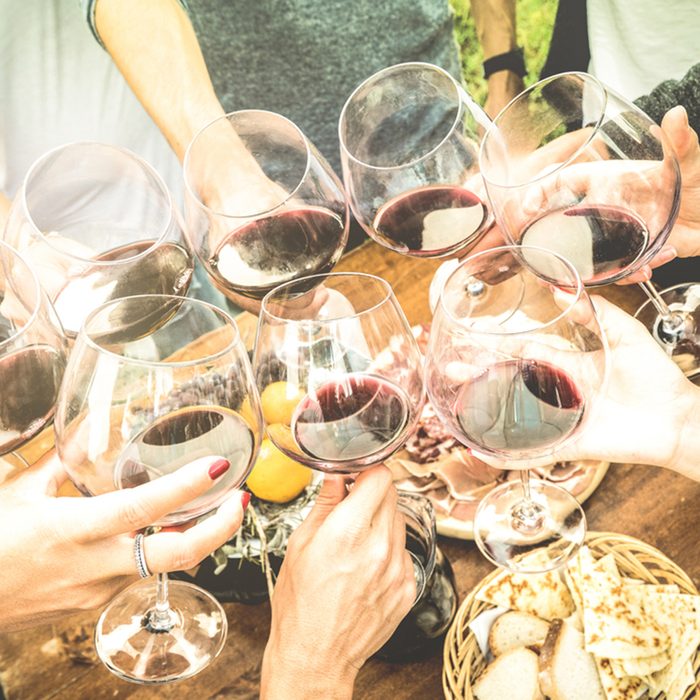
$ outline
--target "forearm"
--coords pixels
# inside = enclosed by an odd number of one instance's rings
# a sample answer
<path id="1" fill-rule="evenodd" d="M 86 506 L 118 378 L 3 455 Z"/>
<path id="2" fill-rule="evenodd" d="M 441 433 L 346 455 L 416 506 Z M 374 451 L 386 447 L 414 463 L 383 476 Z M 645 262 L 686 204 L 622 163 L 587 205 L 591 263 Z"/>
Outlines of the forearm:
<path id="1" fill-rule="evenodd" d="M 195 34 L 188 16 L 176 0 L 97 0 L 95 15 L 96 28 L 105 46 L 132 89 L 165 136 L 181 161 L 187 146 L 195 134 L 202 126 L 223 113 L 215 93 Z"/>
<path id="2" fill-rule="evenodd" d="M 700 387 L 689 383 L 687 396 L 678 408 L 678 414 L 681 418 L 681 427 L 679 431 L 677 446 L 668 464 L 662 465 L 680 473 L 696 481 L 700 481 Z"/>
<path id="3" fill-rule="evenodd" d="M 471 0 L 471 9 L 477 34 L 485 60 L 511 51 L 517 47 L 516 24 L 516 9 L 514 0 Z M 491 74 L 487 79 L 489 97 L 486 106 L 489 116 L 493 117 L 511 99 L 524 88 L 522 77 L 509 70 L 501 70 Z"/>
<path id="4" fill-rule="evenodd" d="M 647 95 L 642 96 L 635 100 L 636 104 L 659 124 L 667 111 L 678 104 L 683 105 L 687 111 L 690 125 L 696 132 L 700 132 L 700 62 L 691 68 L 681 80 L 668 80 L 661 83 Z"/>

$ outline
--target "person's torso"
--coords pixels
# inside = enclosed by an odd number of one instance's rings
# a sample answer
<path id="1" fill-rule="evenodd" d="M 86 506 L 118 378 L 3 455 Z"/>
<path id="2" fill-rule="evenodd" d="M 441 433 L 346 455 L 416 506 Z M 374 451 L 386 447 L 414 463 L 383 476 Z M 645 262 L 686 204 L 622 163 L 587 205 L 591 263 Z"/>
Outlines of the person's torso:
<path id="1" fill-rule="evenodd" d="M 700 2 L 696 0 L 587 0 L 588 32 L 591 58 L 588 70 L 611 87 L 630 99 L 634 99 L 648 92 L 665 79 L 680 79 L 691 66 L 700 61 Z"/>
<path id="2" fill-rule="evenodd" d="M 187 0 L 187 6 L 218 96 L 227 111 L 249 108 L 266 109 L 284 114 L 299 126 L 335 168 L 339 168 L 337 124 L 344 101 L 359 83 L 381 68 L 401 62 L 418 60 L 438 64 L 458 77 L 460 73 L 459 52 L 454 38 L 452 13 L 446 0 L 238 0 L 231 2 L 216 0 Z"/>
<path id="3" fill-rule="evenodd" d="M 131 91 L 109 56 L 95 41 L 76 0 L 0 0 L 0 189 L 11 197 L 17 190 L 28 168 L 40 155 L 59 145 L 73 141 L 100 141 L 128 148 L 138 153 L 155 167 L 178 197 L 183 182 L 179 164 L 164 138 Z"/>

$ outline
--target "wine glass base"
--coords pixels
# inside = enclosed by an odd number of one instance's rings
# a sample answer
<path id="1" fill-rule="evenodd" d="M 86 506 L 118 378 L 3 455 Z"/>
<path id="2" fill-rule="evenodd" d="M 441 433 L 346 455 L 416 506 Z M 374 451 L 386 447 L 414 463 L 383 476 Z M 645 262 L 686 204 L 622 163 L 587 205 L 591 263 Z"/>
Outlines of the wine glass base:
<path id="1" fill-rule="evenodd" d="M 484 556 L 498 566 L 520 573 L 540 573 L 559 568 L 572 557 L 584 541 L 586 530 L 585 514 L 574 497 L 565 489 L 545 481 L 530 479 L 530 493 L 533 506 L 528 513 L 529 519 L 522 521 L 516 517 L 524 504 L 522 484 L 518 481 L 510 481 L 492 490 L 482 500 L 474 518 L 474 535 L 476 543 Z M 537 556 L 526 556 L 534 550 L 540 550 Z"/>
<path id="2" fill-rule="evenodd" d="M 700 382 L 700 283 L 681 283 L 668 288 L 659 293 L 672 312 L 679 312 L 685 316 L 685 322 L 680 329 L 680 334 L 676 336 L 664 332 L 662 321 L 653 303 L 648 299 L 637 311 L 634 316 L 642 322 L 656 340 L 694 383 Z"/>
<path id="3" fill-rule="evenodd" d="M 168 589 L 171 612 L 171 627 L 166 630 L 153 630 L 149 624 L 149 612 L 155 608 L 156 588 L 155 579 L 134 584 L 116 597 L 102 613 L 96 625 L 95 642 L 98 655 L 107 668 L 122 679 L 143 684 L 156 684 L 185 679 L 195 675 L 212 662 L 222 650 L 227 635 L 227 620 L 222 606 L 207 592 L 190 583 L 168 580 Z"/>

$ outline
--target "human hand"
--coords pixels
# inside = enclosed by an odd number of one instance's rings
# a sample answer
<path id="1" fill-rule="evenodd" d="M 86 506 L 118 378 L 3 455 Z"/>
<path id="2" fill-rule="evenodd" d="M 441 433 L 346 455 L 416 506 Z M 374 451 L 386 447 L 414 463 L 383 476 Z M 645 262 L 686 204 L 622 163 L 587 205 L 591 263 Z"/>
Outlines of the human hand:
<path id="1" fill-rule="evenodd" d="M 646 281 L 651 278 L 652 269 L 667 263 L 676 257 L 690 257 L 700 255 L 700 147 L 698 143 L 698 136 L 689 125 L 687 113 L 684 107 L 679 105 L 668 111 L 662 120 L 661 127 L 674 149 L 679 163 L 681 176 L 680 210 L 667 242 L 657 255 L 646 265 L 619 283 L 628 284 Z"/>
<path id="2" fill-rule="evenodd" d="M 363 662 L 383 645 L 410 609 L 415 599 L 416 587 L 411 559 L 405 548 L 405 521 L 396 508 L 397 496 L 389 470 L 381 465 L 359 474 L 348 496 L 342 478 L 327 475 L 312 512 L 290 539 L 286 555 L 272 598 L 272 627 L 263 662 L 261 698 L 351 698 L 354 679 Z"/>
<path id="3" fill-rule="evenodd" d="M 57 492 L 67 476 L 60 459 L 53 453 L 34 466 L 21 472 L 0 487 L 0 531 L 7 534 L 0 542 L 0 556 L 4 571 L 0 581 L 0 630 L 5 631 L 46 621 L 68 613 L 102 606 L 118 592 L 138 578 L 134 558 L 134 531 L 144 528 L 203 493 L 213 485 L 206 466 L 200 460 L 169 475 L 137 487 L 88 498 L 58 497 Z M 166 530 L 145 537 L 143 543 L 148 568 L 154 573 L 191 568 L 231 537 L 240 525 L 243 515 L 241 493 L 235 492 L 221 505 L 214 515 L 182 532 Z"/>
<path id="4" fill-rule="evenodd" d="M 686 416 L 693 412 L 696 389 L 685 377 L 682 371 L 664 352 L 641 323 L 601 297 L 593 295 L 593 300 L 610 348 L 608 385 L 605 394 L 601 396 L 591 420 L 577 438 L 555 454 L 555 459 L 560 461 L 586 459 L 637 463 L 671 467 L 691 476 L 690 472 L 677 466 L 677 457 Z"/>

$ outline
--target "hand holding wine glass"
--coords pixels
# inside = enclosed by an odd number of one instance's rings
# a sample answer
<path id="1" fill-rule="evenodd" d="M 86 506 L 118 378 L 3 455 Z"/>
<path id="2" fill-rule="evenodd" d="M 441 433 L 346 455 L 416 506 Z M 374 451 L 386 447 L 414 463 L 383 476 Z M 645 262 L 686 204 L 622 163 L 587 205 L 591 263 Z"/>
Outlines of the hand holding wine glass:
<path id="1" fill-rule="evenodd" d="M 474 521 L 475 538 L 482 552 L 493 562 L 514 570 L 531 571 L 558 567 L 574 553 L 583 540 L 586 525 L 583 511 L 567 491 L 548 482 L 529 480 L 527 468 L 543 460 L 550 463 L 553 453 L 586 429 L 606 377 L 606 343 L 594 311 L 574 268 L 562 258 L 544 249 L 509 246 L 476 254 L 463 261 L 445 283 L 432 323 L 426 362 L 426 383 L 432 404 L 450 431 L 485 460 L 504 469 L 521 469 L 522 486 L 510 481 L 490 492 L 481 502 Z M 520 555 L 547 542 L 549 561 L 534 564 Z"/>
<path id="2" fill-rule="evenodd" d="M 208 472 L 212 464 L 201 463 L 167 476 L 159 481 L 89 499 L 58 497 L 56 493 L 68 475 L 54 452 L 0 486 L 0 528 L 14 535 L 1 540 L 0 556 L 6 567 L 0 585 L 0 629 L 4 632 L 49 621 L 60 616 L 102 606 L 138 578 L 133 556 L 134 546 L 133 531 L 149 525 L 210 489 L 213 481 Z M 155 573 L 192 567 L 228 539 L 239 527 L 243 514 L 241 494 L 234 491 L 222 504 L 213 516 L 183 532 L 172 531 L 149 535 L 145 549 L 149 568 Z"/>
<path id="3" fill-rule="evenodd" d="M 341 185 L 324 159 L 296 126 L 281 115 L 259 110 L 244 110 L 220 117 L 203 128 L 188 147 L 184 162 L 187 232 L 193 248 L 216 286 L 231 300 L 257 314 L 260 299 L 275 286 L 303 276 L 330 271 L 338 261 L 347 241 L 348 229 L 347 207 Z"/>
<path id="4" fill-rule="evenodd" d="M 405 548 L 405 523 L 397 508 L 397 496 L 389 470 L 380 465 L 358 475 L 348 495 L 343 478 L 327 474 L 314 507 L 305 521 L 291 537 L 272 600 L 272 625 L 263 663 L 261 689 L 261 698 L 293 697 L 351 697 L 354 678 L 365 661 L 383 645 L 409 610 L 417 595 L 412 561 Z"/>
<path id="5" fill-rule="evenodd" d="M 204 302 L 173 296 L 150 295 L 121 298 L 97 308 L 87 319 L 75 344 L 59 400 L 56 422 L 57 450 L 73 483 L 84 495 L 95 496 L 149 484 L 149 493 L 156 492 L 167 474 L 209 473 L 208 489 L 193 499 L 150 511 L 150 520 L 138 508 L 139 526 L 173 527 L 188 523 L 214 510 L 245 480 L 255 459 L 261 440 L 262 416 L 248 357 L 233 320 L 227 314 Z M 142 582 L 115 598 L 99 618 L 96 633 L 96 650 L 107 667 L 121 677 L 141 683 L 159 683 L 192 676 L 211 662 L 222 649 L 227 630 L 226 615 L 217 601 L 199 588 L 183 582 L 170 582 L 161 568 L 155 582 Z M 142 578 L 150 576 L 149 537 L 137 536 L 132 553 Z M 190 560 L 176 563 L 185 567 Z"/>

